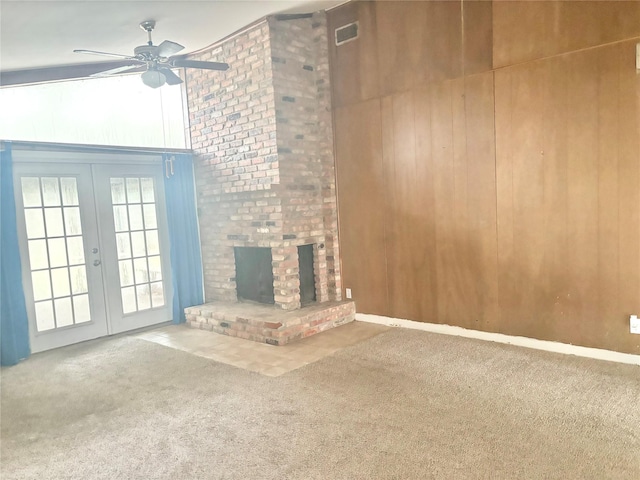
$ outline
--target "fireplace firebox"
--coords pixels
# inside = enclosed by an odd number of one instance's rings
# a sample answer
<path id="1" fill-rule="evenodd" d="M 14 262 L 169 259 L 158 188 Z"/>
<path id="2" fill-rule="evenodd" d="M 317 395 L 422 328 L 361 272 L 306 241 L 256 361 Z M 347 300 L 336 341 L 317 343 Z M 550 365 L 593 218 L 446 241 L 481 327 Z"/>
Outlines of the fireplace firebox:
<path id="1" fill-rule="evenodd" d="M 234 247 L 236 270 L 236 284 L 238 300 L 246 300 L 266 304 L 274 304 L 274 280 L 272 268 L 272 256 L 270 248 L 254 247 Z"/>
<path id="2" fill-rule="evenodd" d="M 299 271 L 300 293 L 300 302 L 302 306 L 305 306 L 316 301 L 315 278 L 313 264 L 313 245 L 303 245 L 298 247 Z"/>

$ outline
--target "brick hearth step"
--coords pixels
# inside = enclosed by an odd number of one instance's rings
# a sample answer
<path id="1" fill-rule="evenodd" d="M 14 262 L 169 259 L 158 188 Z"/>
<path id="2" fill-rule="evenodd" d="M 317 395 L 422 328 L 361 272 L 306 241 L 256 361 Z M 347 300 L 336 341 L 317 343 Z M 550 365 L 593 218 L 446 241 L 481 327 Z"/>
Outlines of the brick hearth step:
<path id="1" fill-rule="evenodd" d="M 240 302 L 213 302 L 185 309 L 186 321 L 188 326 L 263 343 L 275 345 L 283 345 L 353 321 L 355 317 L 355 305 L 353 301 L 341 301 L 316 303 L 290 312 L 274 306 Z"/>

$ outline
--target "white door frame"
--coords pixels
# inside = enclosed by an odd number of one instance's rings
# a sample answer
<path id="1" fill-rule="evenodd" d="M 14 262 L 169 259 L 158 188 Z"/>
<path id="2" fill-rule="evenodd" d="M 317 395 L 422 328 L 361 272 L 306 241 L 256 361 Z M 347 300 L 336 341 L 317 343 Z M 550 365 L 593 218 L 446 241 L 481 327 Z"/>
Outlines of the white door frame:
<path id="1" fill-rule="evenodd" d="M 171 320 L 173 293 L 170 262 L 168 230 L 162 173 L 162 154 L 116 152 L 54 151 L 14 149 L 13 154 L 17 218 L 23 280 L 29 320 L 29 331 L 32 353 L 98 337 L 117 333 Z M 87 269 L 99 268 L 101 274 L 91 287 L 95 292 L 91 302 L 92 323 L 104 325 L 88 335 L 79 327 L 64 327 L 59 331 L 65 335 L 65 341 L 43 346 L 36 328 L 33 294 L 31 286 L 31 271 L 28 254 L 24 213 L 19 176 L 26 174 L 43 176 L 54 175 L 61 175 L 73 171 L 89 172 L 88 180 L 93 178 L 93 183 L 82 186 L 82 191 L 93 190 L 85 208 L 81 209 L 83 229 L 87 230 L 85 240 L 85 260 Z M 96 177 L 110 169 L 116 174 L 150 176 L 150 167 L 154 167 L 154 174 L 156 190 L 156 207 L 161 248 L 161 257 L 166 307 L 162 313 L 155 309 L 136 314 L 137 318 L 129 318 L 129 324 L 122 323 L 122 305 L 112 292 L 120 292 L 117 263 L 114 271 L 113 261 L 103 261 L 105 255 L 115 255 L 115 239 L 109 238 L 113 233 L 113 213 L 109 211 L 112 205 L 103 199 L 110 198 L 104 190 L 105 183 Z M 91 249 L 98 247 L 98 253 L 95 260 Z M 94 267 L 93 262 L 101 259 L 101 264 Z M 94 308 L 97 312 L 94 317 Z"/>
<path id="2" fill-rule="evenodd" d="M 103 242 L 103 254 L 108 261 L 103 262 L 103 274 L 110 333 L 114 334 L 169 321 L 173 319 L 173 290 L 171 271 L 168 226 L 164 196 L 164 187 L 162 165 L 113 165 L 97 164 L 92 167 L 93 171 L 94 191 L 98 213 L 100 237 Z M 163 288 L 165 301 L 162 307 L 124 315 L 120 287 L 120 283 L 113 211 L 111 202 L 104 201 L 111 198 L 110 177 L 153 177 L 156 202 L 157 230 L 159 238 Z"/>
<path id="3" fill-rule="evenodd" d="M 37 352 L 103 336 L 108 334 L 108 329 L 104 298 L 104 287 L 101 266 L 93 263 L 99 258 L 100 242 L 97 227 L 97 220 L 91 181 L 91 169 L 89 165 L 65 164 L 58 165 L 48 164 L 16 164 L 14 168 L 16 214 L 22 273 L 22 279 L 29 322 L 30 343 L 32 352 Z M 32 283 L 25 214 L 20 177 L 71 177 L 76 178 L 83 239 L 84 262 L 88 291 L 89 306 L 91 318 L 89 322 L 38 332 L 36 321 L 35 301 Z M 99 252 L 92 253 L 95 247 Z M 51 262 L 48 258 L 49 269 Z"/>

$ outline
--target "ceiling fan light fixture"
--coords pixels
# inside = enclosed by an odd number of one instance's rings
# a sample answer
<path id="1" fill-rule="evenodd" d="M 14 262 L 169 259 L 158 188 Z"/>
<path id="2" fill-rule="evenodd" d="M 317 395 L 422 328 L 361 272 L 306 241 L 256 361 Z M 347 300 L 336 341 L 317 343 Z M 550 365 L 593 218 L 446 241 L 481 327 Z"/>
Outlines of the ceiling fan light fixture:
<path id="1" fill-rule="evenodd" d="M 142 80 L 144 84 L 152 88 L 158 88 L 166 83 L 166 79 L 165 75 L 161 72 L 157 70 L 153 69 L 149 69 L 141 75 Z"/>

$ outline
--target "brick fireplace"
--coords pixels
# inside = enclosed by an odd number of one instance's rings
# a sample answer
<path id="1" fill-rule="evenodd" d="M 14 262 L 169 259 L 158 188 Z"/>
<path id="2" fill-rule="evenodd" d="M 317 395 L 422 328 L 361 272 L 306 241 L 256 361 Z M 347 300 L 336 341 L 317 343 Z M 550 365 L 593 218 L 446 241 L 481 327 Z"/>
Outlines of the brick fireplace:
<path id="1" fill-rule="evenodd" d="M 231 65 L 227 72 L 187 71 L 186 82 L 192 147 L 195 153 L 195 174 L 203 260 L 206 305 L 186 310 L 188 325 L 275 344 L 282 344 L 354 319 L 354 304 L 341 301 L 341 288 L 331 113 L 326 20 L 323 12 L 304 18 L 267 18 L 195 56 L 199 60 L 224 61 Z M 273 306 L 247 305 L 253 316 L 238 313 L 237 255 L 241 249 L 269 249 L 273 282 Z M 260 308 L 265 309 L 262 316 L 289 319 L 290 325 L 277 321 L 260 321 Z M 302 295 L 300 271 L 301 259 L 312 264 L 311 273 L 303 268 Z"/>

